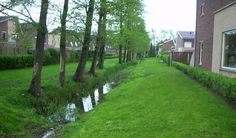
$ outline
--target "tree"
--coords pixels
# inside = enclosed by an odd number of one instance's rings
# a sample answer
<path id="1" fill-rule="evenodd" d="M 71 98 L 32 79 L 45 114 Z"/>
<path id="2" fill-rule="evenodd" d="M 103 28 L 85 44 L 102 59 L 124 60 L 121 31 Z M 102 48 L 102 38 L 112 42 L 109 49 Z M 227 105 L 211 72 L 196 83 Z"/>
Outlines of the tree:
<path id="1" fill-rule="evenodd" d="M 96 0 L 90 0 L 89 2 L 89 6 L 87 11 L 86 22 L 85 31 L 84 40 L 83 44 L 82 51 L 79 64 L 78 65 L 75 73 L 73 79 L 78 82 L 82 82 L 83 81 L 83 77 L 85 69 L 87 59 L 89 48 L 90 43 L 91 39 L 91 31 L 93 16 L 95 1 Z"/>
<path id="2" fill-rule="evenodd" d="M 35 58 L 34 61 L 33 74 L 29 89 L 28 88 L 28 92 L 35 96 L 40 96 L 41 94 L 41 75 L 43 59 L 44 47 L 45 35 L 47 31 L 47 26 L 46 24 L 47 16 L 48 2 L 49 4 L 48 0 L 41 0 L 41 8 L 39 22 L 37 30 L 36 48 Z"/>
<path id="3" fill-rule="evenodd" d="M 99 17 L 98 24 L 97 39 L 94 53 L 92 62 L 89 73 L 93 74 L 94 75 L 95 75 L 96 67 L 97 59 L 99 51 L 101 47 L 102 35 L 102 31 L 104 31 L 102 27 L 103 19 L 104 21 L 103 17 L 104 7 L 105 5 L 103 4 L 104 0 L 101 0 L 100 3 Z"/>
<path id="4" fill-rule="evenodd" d="M 131 0 L 127 1 L 121 0 L 117 0 L 116 3 L 117 7 L 121 7 L 116 9 L 115 15 L 118 20 L 120 33 L 119 52 L 119 63 L 132 61 L 136 56 L 136 53 L 141 51 L 143 50 L 147 50 L 147 45 L 148 47 L 149 40 L 147 36 L 147 32 L 145 30 L 145 26 L 144 21 L 142 16 L 143 10 L 143 5 L 141 0 Z"/>
<path id="5" fill-rule="evenodd" d="M 68 9 L 68 1 L 70 0 L 64 0 L 64 5 L 61 21 L 61 28 L 60 43 L 60 76 L 59 81 L 60 79 L 60 84 L 63 88 L 65 81 L 65 70 L 66 54 L 66 20 Z"/>
<path id="6" fill-rule="evenodd" d="M 100 40 L 101 38 L 99 53 L 99 58 L 98 67 L 101 69 L 105 68 L 104 67 L 105 50 L 106 42 L 106 35 L 107 35 L 106 31 L 107 19 L 106 0 L 101 0 L 101 12 L 100 14 L 102 18 L 101 23 L 101 35 Z"/>

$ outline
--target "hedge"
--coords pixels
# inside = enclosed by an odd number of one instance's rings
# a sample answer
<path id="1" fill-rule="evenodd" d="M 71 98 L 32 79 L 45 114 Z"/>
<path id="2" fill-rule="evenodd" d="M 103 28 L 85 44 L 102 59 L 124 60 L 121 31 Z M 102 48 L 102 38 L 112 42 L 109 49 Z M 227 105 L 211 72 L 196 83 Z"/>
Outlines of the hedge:
<path id="1" fill-rule="evenodd" d="M 23 68 L 28 67 L 33 67 L 34 57 L 34 51 L 27 55 L 18 55 L 0 56 L 0 70 L 13 69 Z M 54 49 L 49 49 L 45 51 L 44 52 L 44 58 L 43 65 L 45 65 L 58 64 L 60 59 L 60 54 L 58 50 Z M 79 61 L 80 53 L 81 52 L 73 51 L 67 51 L 67 62 L 77 62 Z M 106 54 L 105 57 L 105 59 L 117 58 L 117 56 L 113 56 L 112 54 Z M 94 53 L 94 51 L 89 51 L 89 57 L 91 60 Z"/>
<path id="2" fill-rule="evenodd" d="M 31 55 L 19 55 L 15 56 L 0 56 L 0 70 L 9 69 L 14 69 L 28 67 L 32 67 L 33 65 L 34 57 Z"/>
<path id="3" fill-rule="evenodd" d="M 214 73 L 203 69 L 189 66 L 181 63 L 175 62 L 173 62 L 173 66 L 180 70 L 189 76 L 208 88 L 209 88 L 214 92 L 222 96 L 231 102 L 236 102 L 236 80 L 235 78 L 231 78 L 224 76 L 221 74 Z"/>
<path id="4" fill-rule="evenodd" d="M 160 57 L 163 61 L 169 65 L 170 63 L 170 55 L 168 54 L 161 54 L 161 57 Z"/>

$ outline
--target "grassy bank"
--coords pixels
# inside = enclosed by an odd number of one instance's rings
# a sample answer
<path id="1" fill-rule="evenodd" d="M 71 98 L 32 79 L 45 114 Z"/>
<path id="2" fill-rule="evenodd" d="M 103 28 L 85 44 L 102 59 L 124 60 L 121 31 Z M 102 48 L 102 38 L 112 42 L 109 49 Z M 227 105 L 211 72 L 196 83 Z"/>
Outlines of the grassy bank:
<path id="1" fill-rule="evenodd" d="M 49 102 L 57 102 L 63 104 L 63 102 L 71 102 L 69 101 L 62 101 L 65 91 L 59 87 L 58 76 L 59 78 L 59 65 L 51 65 L 43 67 L 42 78 L 42 82 L 43 96 L 47 97 L 46 101 L 42 98 L 38 100 L 33 98 L 27 94 L 27 89 L 30 83 L 31 78 L 32 74 L 32 68 L 13 70 L 0 71 L 0 117 L 0 136 L 7 137 L 17 137 L 21 136 L 28 137 L 33 137 L 38 135 L 42 133 L 45 129 L 54 125 L 55 124 L 49 124 L 46 118 L 42 116 L 38 115 L 41 109 L 35 109 L 35 104 L 40 103 L 44 105 L 37 105 L 43 107 L 42 112 L 49 112 L 54 110 L 51 108 L 59 108 Z M 70 79 L 77 67 L 77 63 L 71 63 L 66 66 L 66 70 L 67 80 L 71 80 Z M 110 59 L 105 61 L 105 70 L 98 71 L 99 74 L 101 74 L 105 71 L 114 66 L 118 63 L 117 59 Z M 90 62 L 87 65 L 88 68 L 90 66 Z M 69 81 L 68 83 L 73 83 Z"/>
<path id="2" fill-rule="evenodd" d="M 99 137 L 104 138 L 117 137 L 199 137 L 235 137 L 236 133 L 236 112 L 229 107 L 222 99 L 212 94 L 196 82 L 187 77 L 179 71 L 162 63 L 158 63 L 153 59 L 149 59 L 134 67 L 130 67 L 124 70 L 132 75 L 129 78 L 123 81 L 119 86 L 114 89 L 105 97 L 104 101 L 100 104 L 92 111 L 81 116 L 77 122 L 68 124 L 58 136 L 66 138 L 71 137 L 71 138 L 78 137 L 86 138 Z"/>

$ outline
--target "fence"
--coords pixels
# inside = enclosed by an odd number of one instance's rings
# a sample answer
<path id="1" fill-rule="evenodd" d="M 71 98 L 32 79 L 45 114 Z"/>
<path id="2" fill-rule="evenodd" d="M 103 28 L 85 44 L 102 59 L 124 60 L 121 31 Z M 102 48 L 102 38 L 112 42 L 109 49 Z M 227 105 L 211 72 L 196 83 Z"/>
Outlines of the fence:
<path id="1" fill-rule="evenodd" d="M 192 56 L 193 52 L 173 52 L 173 53 L 172 57 L 174 61 L 180 62 L 184 64 L 190 65 L 190 63 Z"/>
<path id="2" fill-rule="evenodd" d="M 19 47 L 5 46 L 0 46 L 0 55 L 10 55 L 23 54 L 27 53 L 27 50 L 24 48 Z"/>

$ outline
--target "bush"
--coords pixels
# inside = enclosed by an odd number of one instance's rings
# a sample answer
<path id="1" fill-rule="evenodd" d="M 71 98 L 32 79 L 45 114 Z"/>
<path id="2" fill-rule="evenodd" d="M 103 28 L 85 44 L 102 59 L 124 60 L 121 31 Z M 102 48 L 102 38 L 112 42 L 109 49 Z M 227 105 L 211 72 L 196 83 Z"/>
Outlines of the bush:
<path id="1" fill-rule="evenodd" d="M 182 71 L 203 85 L 211 89 L 215 92 L 227 99 L 231 101 L 232 101 L 236 102 L 236 79 L 227 77 L 220 74 L 215 73 L 199 68 L 191 67 L 187 65 L 181 63 L 175 62 L 173 62 L 173 66 Z"/>
<path id="2" fill-rule="evenodd" d="M 80 52 L 75 51 L 73 50 L 69 50 L 71 51 L 67 51 L 67 62 L 78 62 L 80 57 Z"/>
<path id="3" fill-rule="evenodd" d="M 49 52 L 49 53 L 51 57 L 50 61 L 51 59 L 51 63 L 59 63 L 60 58 L 60 54 L 58 50 L 57 52 L 57 50 L 53 48 L 50 48 L 46 50 Z"/>
<path id="4" fill-rule="evenodd" d="M 166 63 L 169 65 L 170 65 L 170 55 L 168 54 L 162 54 L 160 58 Z"/>
<path id="5" fill-rule="evenodd" d="M 15 56 L 0 56 L 0 70 L 9 69 L 14 69 L 28 67 L 32 67 L 33 65 L 34 57 L 31 55 L 19 55 Z"/>

